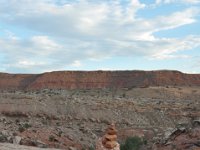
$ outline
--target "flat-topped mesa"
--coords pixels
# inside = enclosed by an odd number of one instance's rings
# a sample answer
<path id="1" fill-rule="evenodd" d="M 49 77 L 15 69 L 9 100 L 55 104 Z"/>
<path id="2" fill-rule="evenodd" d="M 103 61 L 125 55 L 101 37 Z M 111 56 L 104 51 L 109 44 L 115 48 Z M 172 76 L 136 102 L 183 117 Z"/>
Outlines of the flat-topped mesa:
<path id="1" fill-rule="evenodd" d="M 160 71 L 63 71 L 51 72 L 39 74 L 14 74 L 0 73 L 0 90 L 31 90 L 54 89 L 104 89 L 106 88 L 111 89 L 115 89 L 126 88 L 131 89 L 135 87 L 143 87 L 143 88 L 151 86 L 200 86 L 200 74 L 186 74 L 176 71 L 169 71 L 164 70 Z"/>
<path id="2" fill-rule="evenodd" d="M 106 132 L 104 136 L 97 141 L 96 150 L 117 150 L 121 149 L 119 147 L 119 145 L 117 141 L 117 131 L 114 124 L 111 124 L 106 130 Z"/>

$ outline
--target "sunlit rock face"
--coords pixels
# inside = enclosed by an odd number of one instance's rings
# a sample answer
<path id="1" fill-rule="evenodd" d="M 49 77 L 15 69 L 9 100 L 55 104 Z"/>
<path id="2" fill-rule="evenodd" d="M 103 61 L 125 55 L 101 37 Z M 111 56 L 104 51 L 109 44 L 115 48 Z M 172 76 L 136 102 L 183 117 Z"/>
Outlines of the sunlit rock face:
<path id="1" fill-rule="evenodd" d="M 51 72 L 40 74 L 14 74 L 0 73 L 0 90 L 17 90 L 21 89 L 30 90 L 53 89 L 90 89 L 109 88 L 113 89 L 124 88 L 142 87 L 155 86 L 200 86 L 200 74 L 186 74 L 176 71 L 59 71 L 55 72 Z"/>

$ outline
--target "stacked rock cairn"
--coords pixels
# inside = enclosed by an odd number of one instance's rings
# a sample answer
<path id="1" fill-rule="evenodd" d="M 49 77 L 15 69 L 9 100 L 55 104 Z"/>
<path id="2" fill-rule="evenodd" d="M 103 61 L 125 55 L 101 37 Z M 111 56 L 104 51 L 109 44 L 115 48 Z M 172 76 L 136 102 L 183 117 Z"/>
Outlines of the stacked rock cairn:
<path id="1" fill-rule="evenodd" d="M 114 124 L 112 123 L 106 130 L 105 135 L 97 141 L 96 146 L 96 150 L 120 150 L 120 147 L 117 141 L 117 131 Z"/>

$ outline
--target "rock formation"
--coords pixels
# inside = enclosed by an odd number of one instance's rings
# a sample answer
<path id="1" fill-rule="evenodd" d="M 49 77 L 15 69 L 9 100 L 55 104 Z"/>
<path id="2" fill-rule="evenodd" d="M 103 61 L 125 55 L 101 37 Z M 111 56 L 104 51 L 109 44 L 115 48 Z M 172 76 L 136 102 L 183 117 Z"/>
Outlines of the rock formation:
<path id="1" fill-rule="evenodd" d="M 200 86 L 200 74 L 185 74 L 178 71 L 58 71 L 56 72 L 52 72 L 40 74 L 14 74 L 0 73 L 0 90 L 5 90 L 28 89 L 32 90 L 51 89 L 86 89 L 109 88 L 130 88 L 137 87 L 160 86 Z"/>
<path id="2" fill-rule="evenodd" d="M 117 131 L 114 124 L 111 124 L 106 130 L 106 132 L 104 136 L 98 140 L 96 146 L 96 150 L 119 150 L 120 148 L 120 147 L 117 141 Z"/>

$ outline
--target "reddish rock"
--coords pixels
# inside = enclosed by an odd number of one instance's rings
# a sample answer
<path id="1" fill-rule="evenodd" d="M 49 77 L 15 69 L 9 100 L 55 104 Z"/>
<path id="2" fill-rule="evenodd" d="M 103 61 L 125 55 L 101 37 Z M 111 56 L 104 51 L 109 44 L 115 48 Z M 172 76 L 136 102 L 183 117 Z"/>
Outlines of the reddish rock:
<path id="1" fill-rule="evenodd" d="M 117 130 L 115 129 L 115 125 L 113 124 L 111 124 L 106 130 L 106 132 L 104 136 L 98 140 L 96 146 L 96 150 L 119 150 L 119 145 L 117 141 L 117 134 L 116 136 Z"/>
<path id="2" fill-rule="evenodd" d="M 120 150 L 120 146 L 118 142 L 115 147 L 112 149 L 104 147 L 104 145 L 102 143 L 102 138 L 99 138 L 97 141 L 96 145 L 96 149 L 94 150 Z M 114 146 L 108 145 L 111 147 L 112 147 Z"/>
<path id="3" fill-rule="evenodd" d="M 117 142 L 117 134 L 116 136 L 117 130 L 115 129 L 115 125 L 113 124 L 111 124 L 106 130 L 106 134 L 102 137 L 104 138 L 100 138 L 97 142 L 96 146 L 96 150 L 119 150 L 119 144 Z"/>
<path id="4" fill-rule="evenodd" d="M 200 74 L 186 74 L 176 71 L 59 71 L 57 72 L 52 72 L 40 74 L 12 74 L 0 73 L 0 89 L 4 90 L 9 89 L 9 90 L 20 89 L 43 89 L 47 88 L 52 89 L 75 89 L 82 88 L 80 89 L 103 88 L 128 88 L 137 87 L 160 86 L 175 86 L 173 85 L 182 86 L 200 86 Z"/>
<path id="5" fill-rule="evenodd" d="M 105 148 L 112 149 L 117 146 L 117 134 L 116 136 L 117 130 L 116 132 L 115 126 L 116 125 L 112 124 L 107 128 L 106 133 L 103 138 L 102 141 L 102 143 Z"/>
<path id="6" fill-rule="evenodd" d="M 155 145 L 155 148 L 153 149 L 164 150 L 175 150 L 173 149 L 182 150 L 200 150 L 200 127 L 196 127 L 198 128 L 191 129 L 186 132 L 179 133 L 178 132 L 176 136 L 172 135 L 173 138 L 169 138 L 166 142 L 165 144 L 161 144 Z M 175 133 L 174 131 L 173 135 Z"/>

